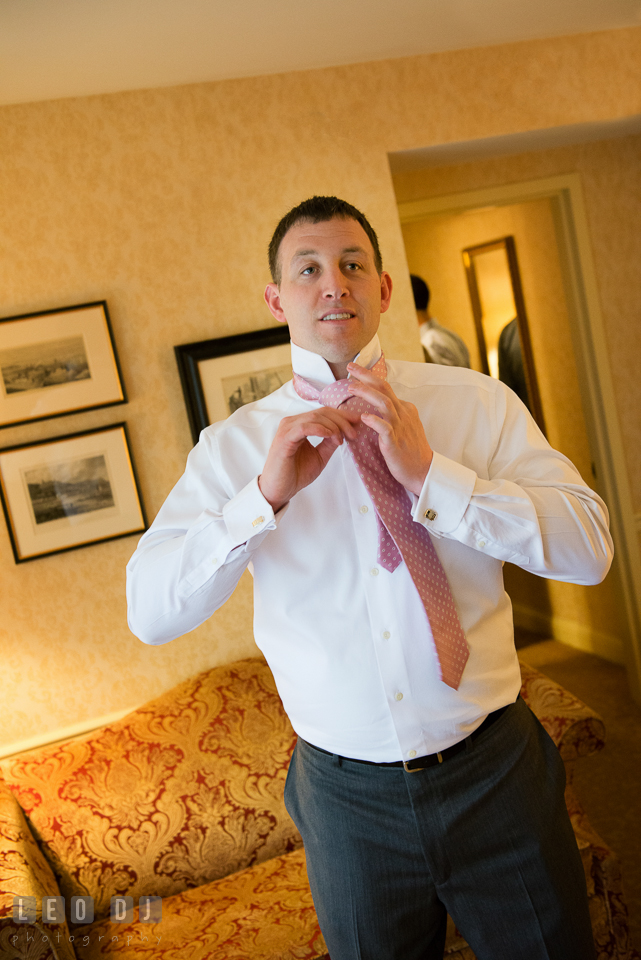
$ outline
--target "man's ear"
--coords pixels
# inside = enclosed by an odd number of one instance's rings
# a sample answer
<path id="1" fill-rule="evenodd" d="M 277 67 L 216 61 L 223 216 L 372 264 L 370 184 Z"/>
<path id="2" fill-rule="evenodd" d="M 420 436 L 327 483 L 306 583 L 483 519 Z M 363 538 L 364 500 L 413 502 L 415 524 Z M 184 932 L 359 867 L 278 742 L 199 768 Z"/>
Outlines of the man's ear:
<path id="1" fill-rule="evenodd" d="M 391 277 L 387 272 L 383 271 L 381 274 L 381 314 L 387 311 L 390 305 L 392 292 L 392 281 Z"/>
<path id="2" fill-rule="evenodd" d="M 283 323 L 288 323 L 281 305 L 279 287 L 273 282 L 268 284 L 265 290 L 264 298 L 270 311 L 277 321 Z"/>

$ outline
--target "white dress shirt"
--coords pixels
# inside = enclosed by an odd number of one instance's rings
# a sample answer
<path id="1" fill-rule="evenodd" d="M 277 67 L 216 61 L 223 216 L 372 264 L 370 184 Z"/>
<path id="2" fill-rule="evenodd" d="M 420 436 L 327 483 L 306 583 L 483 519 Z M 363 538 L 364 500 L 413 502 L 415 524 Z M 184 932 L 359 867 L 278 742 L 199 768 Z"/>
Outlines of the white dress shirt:
<path id="1" fill-rule="evenodd" d="M 399 398 L 416 404 L 435 456 L 419 498 L 412 494 L 414 520 L 427 526 L 447 576 L 471 652 L 458 691 L 440 681 L 433 640 L 425 612 L 404 562 L 391 574 L 377 563 L 378 536 L 374 507 L 355 467 L 348 445 L 341 445 L 317 480 L 301 491 L 275 516 L 256 482 L 281 419 L 318 405 L 297 396 L 291 381 L 269 396 L 240 408 L 226 420 L 204 429 L 184 472 L 128 564 L 129 625 L 145 644 L 162 644 L 197 627 L 228 599 L 247 565 L 254 575 L 255 639 L 272 669 L 283 704 L 297 733 L 312 744 L 347 757 L 386 762 L 432 754 L 464 738 L 490 712 L 516 699 L 520 684 L 510 601 L 503 587 L 502 562 L 509 561 L 541 576 L 585 585 L 601 581 L 613 557 L 605 506 L 565 457 L 551 448 L 518 398 L 499 381 L 467 369 L 388 360 L 388 381 Z M 335 380 L 324 358 L 292 345 L 293 368 L 320 388 Z M 381 354 L 377 336 L 356 359 L 361 365 L 371 367 Z"/>

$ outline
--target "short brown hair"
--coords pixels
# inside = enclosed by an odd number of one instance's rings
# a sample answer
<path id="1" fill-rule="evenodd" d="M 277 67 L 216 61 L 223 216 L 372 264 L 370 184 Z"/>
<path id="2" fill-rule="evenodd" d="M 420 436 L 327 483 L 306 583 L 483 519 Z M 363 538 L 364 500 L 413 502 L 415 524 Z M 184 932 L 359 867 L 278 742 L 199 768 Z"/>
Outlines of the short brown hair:
<path id="1" fill-rule="evenodd" d="M 282 241 L 287 232 L 298 223 L 307 221 L 313 223 L 325 222 L 336 218 L 345 220 L 352 219 L 361 224 L 373 247 L 375 266 L 378 273 L 382 273 L 383 265 L 377 235 L 364 214 L 348 202 L 332 196 L 315 196 L 304 201 L 293 208 L 283 217 L 277 226 L 271 239 L 268 252 L 270 272 L 274 283 L 281 284 L 281 271 L 279 259 L 279 252 Z"/>

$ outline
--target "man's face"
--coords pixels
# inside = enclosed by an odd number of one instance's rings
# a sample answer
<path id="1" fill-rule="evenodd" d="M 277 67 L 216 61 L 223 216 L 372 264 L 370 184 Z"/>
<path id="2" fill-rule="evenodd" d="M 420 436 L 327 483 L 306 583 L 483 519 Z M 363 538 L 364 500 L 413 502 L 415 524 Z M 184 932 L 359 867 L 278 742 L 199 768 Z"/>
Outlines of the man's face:
<path id="1" fill-rule="evenodd" d="M 271 283 L 266 287 L 265 298 L 270 310 L 276 319 L 289 325 L 291 338 L 296 345 L 322 356 L 330 363 L 344 363 L 353 359 L 375 334 L 380 323 L 380 314 L 389 308 L 392 284 L 388 273 L 377 274 L 372 245 L 361 225 L 355 220 L 334 219 L 319 223 L 301 222 L 290 229 L 283 239 L 280 249 L 281 281 L 279 285 Z"/>

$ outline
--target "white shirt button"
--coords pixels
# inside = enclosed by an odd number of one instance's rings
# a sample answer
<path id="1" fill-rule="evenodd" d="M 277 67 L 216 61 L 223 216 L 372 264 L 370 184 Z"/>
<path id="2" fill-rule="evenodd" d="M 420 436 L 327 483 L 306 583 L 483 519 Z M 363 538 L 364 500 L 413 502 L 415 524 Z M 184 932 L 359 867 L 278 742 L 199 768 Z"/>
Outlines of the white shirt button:
<path id="1" fill-rule="evenodd" d="M 360 513 L 364 515 L 365 514 L 367 514 L 369 509 L 367 505 L 362 505 L 359 509 Z"/>
<path id="2" fill-rule="evenodd" d="M 403 698 L 403 693 L 399 691 L 395 694 L 395 698 L 397 701 L 401 701 Z"/>
<path id="3" fill-rule="evenodd" d="M 486 541 L 482 539 L 483 540 L 479 540 L 478 543 L 479 548 L 484 548 L 486 545 Z"/>
<path id="4" fill-rule="evenodd" d="M 214 557 L 216 558 L 212 558 L 211 562 L 213 566 L 217 565 L 218 561 L 218 558 Z"/>
<path id="5" fill-rule="evenodd" d="M 373 577 L 378 576 L 379 572 L 379 570 L 377 567 L 373 567 L 372 569 L 371 567 L 370 573 Z"/>
<path id="6" fill-rule="evenodd" d="M 382 637 L 385 641 L 386 640 L 390 639 L 391 634 L 390 631 L 386 630 L 382 632 Z"/>
<path id="7" fill-rule="evenodd" d="M 408 754 L 409 758 L 413 758 L 416 757 L 416 751 L 414 750 L 410 750 Z"/>

